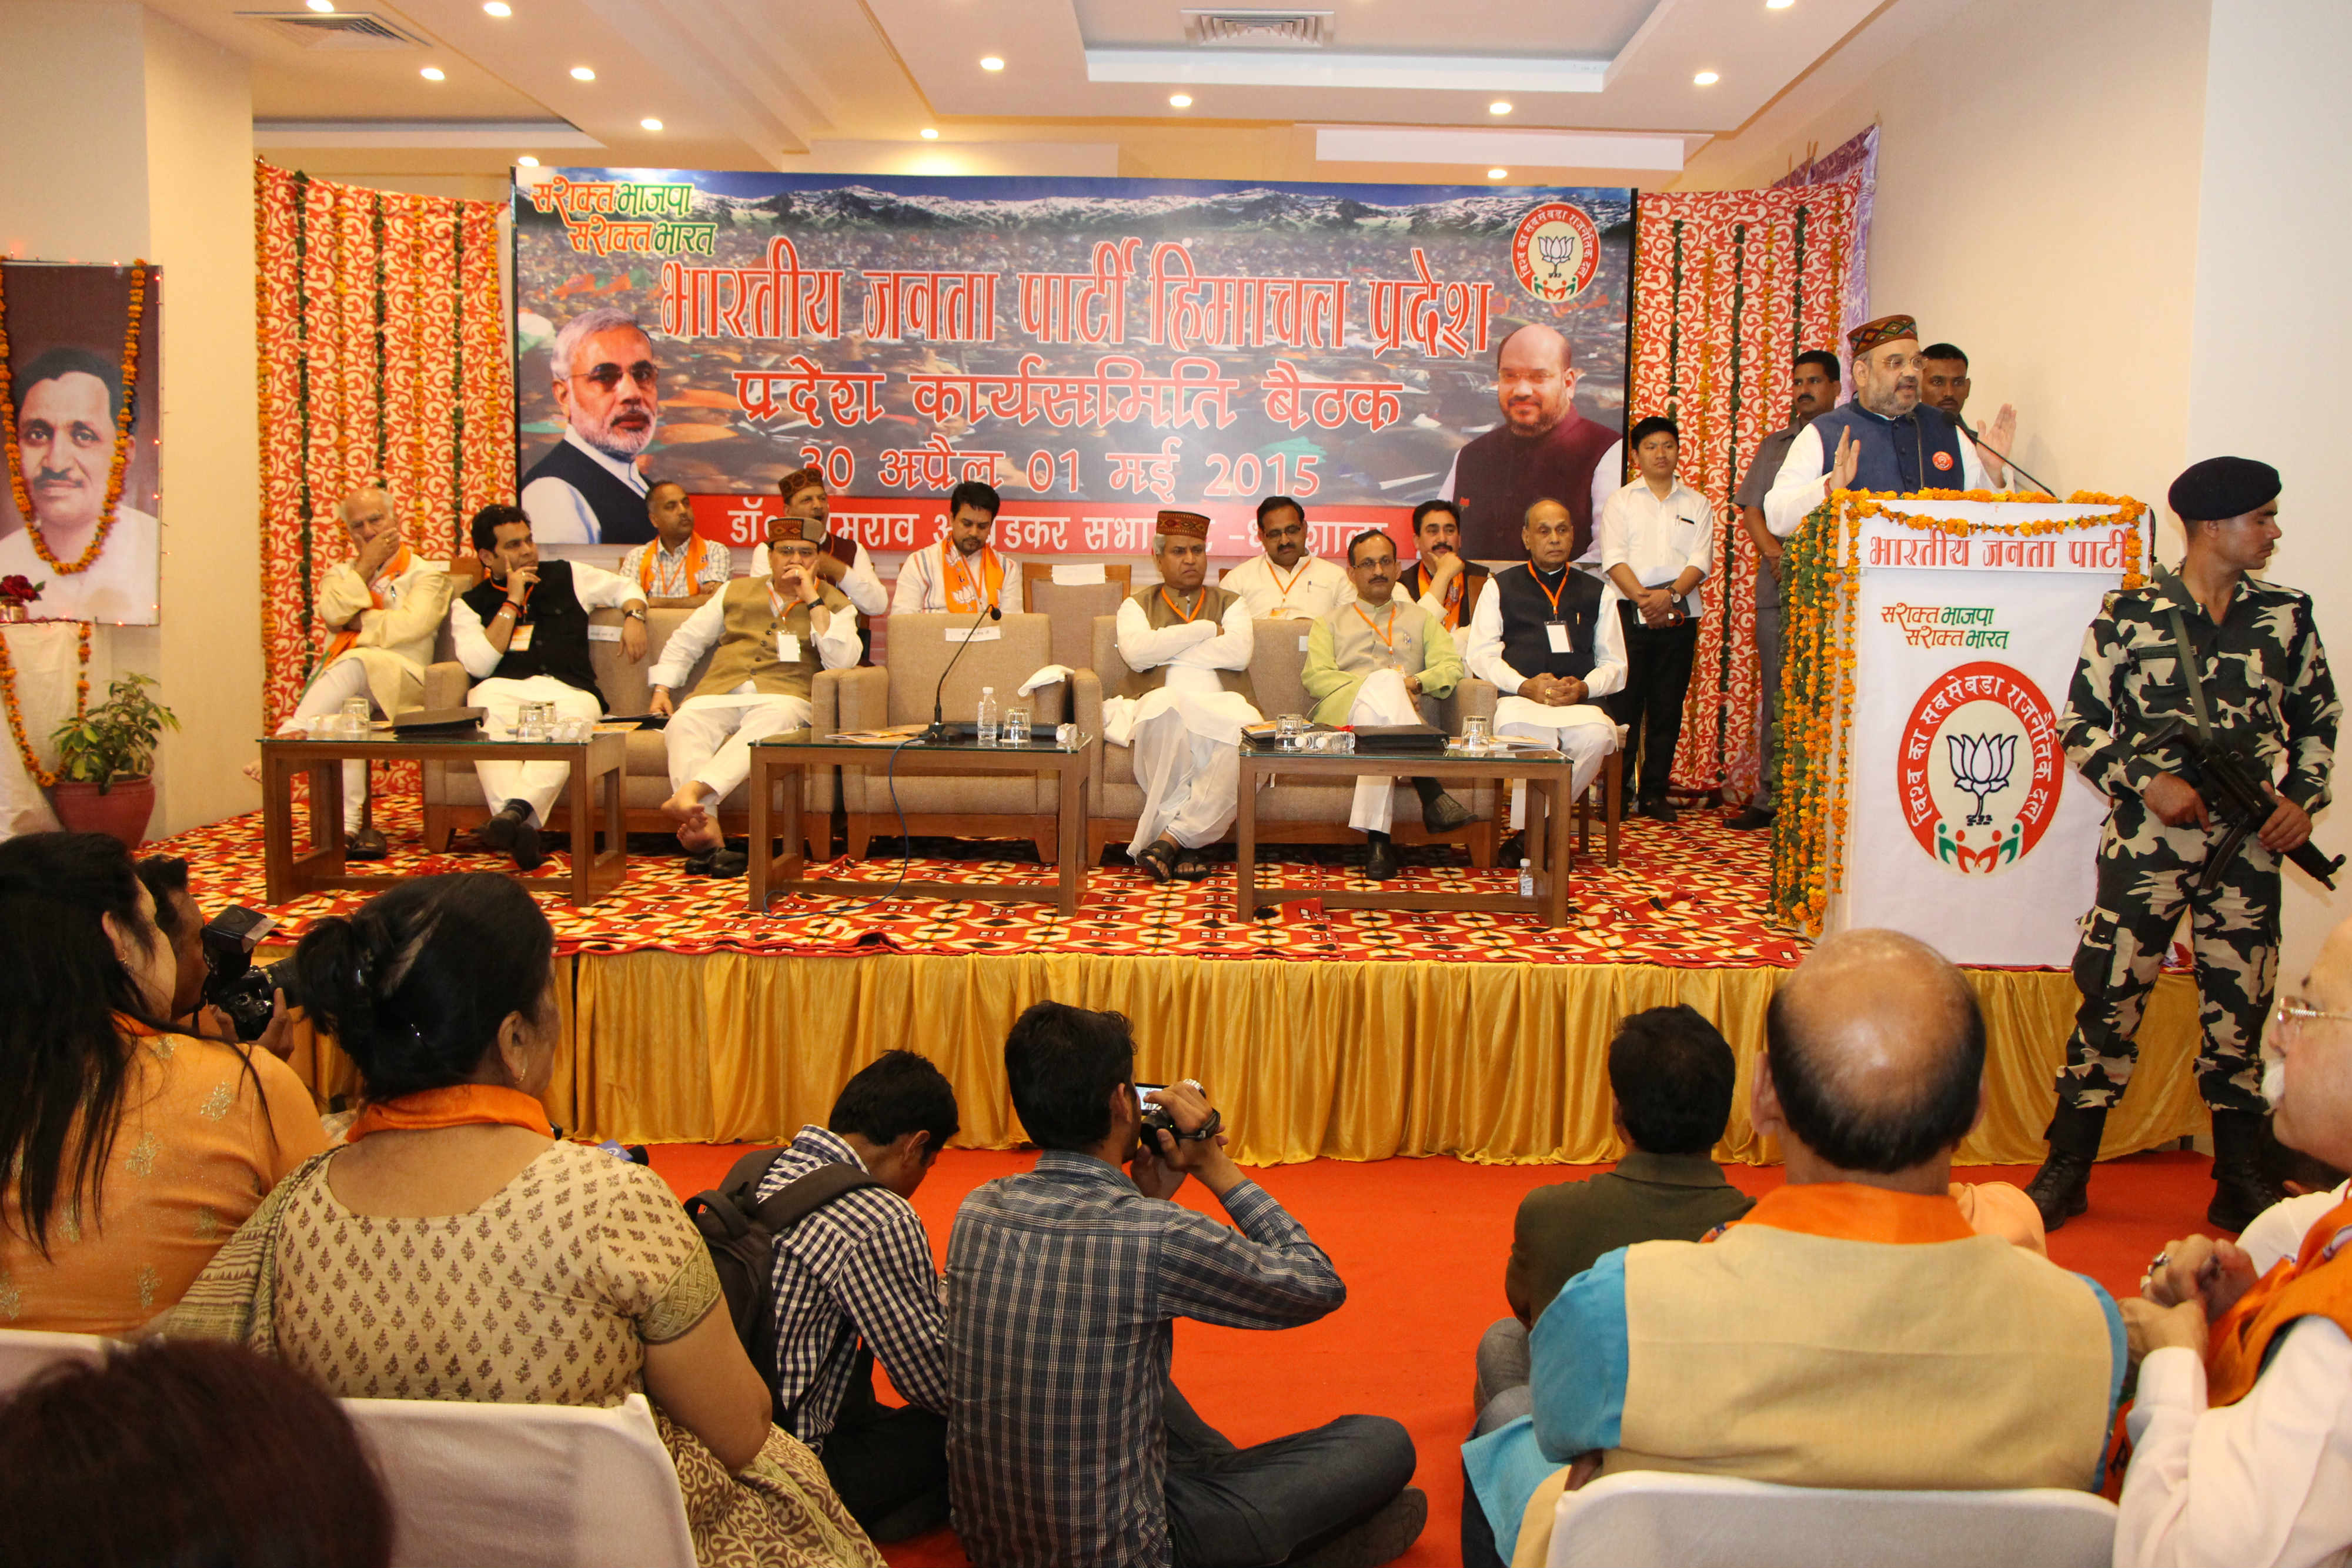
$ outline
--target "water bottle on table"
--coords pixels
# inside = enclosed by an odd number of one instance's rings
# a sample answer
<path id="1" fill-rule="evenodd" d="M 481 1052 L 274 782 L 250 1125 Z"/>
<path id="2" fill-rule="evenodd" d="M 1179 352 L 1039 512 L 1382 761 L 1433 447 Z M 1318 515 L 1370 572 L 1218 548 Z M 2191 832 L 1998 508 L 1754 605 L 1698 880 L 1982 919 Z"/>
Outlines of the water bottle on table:
<path id="1" fill-rule="evenodd" d="M 994 746 L 997 742 L 999 730 L 999 707 L 992 686 L 983 686 L 977 711 L 977 737 L 979 745 L 985 747 Z"/>
<path id="2" fill-rule="evenodd" d="M 1518 896 L 1530 899 L 1536 896 L 1536 881 L 1530 859 L 1522 859 L 1519 865 L 1518 883 Z"/>

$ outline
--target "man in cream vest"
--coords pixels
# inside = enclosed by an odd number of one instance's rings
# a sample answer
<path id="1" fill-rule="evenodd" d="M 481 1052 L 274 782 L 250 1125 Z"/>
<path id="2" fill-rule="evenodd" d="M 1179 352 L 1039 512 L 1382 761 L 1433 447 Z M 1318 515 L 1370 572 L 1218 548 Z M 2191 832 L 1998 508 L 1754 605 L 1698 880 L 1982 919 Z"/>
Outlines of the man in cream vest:
<path id="1" fill-rule="evenodd" d="M 1227 589 L 1205 586 L 1209 518 L 1197 513 L 1163 509 L 1158 517 L 1153 556 L 1163 580 L 1122 603 L 1117 616 L 1118 651 L 1130 672 L 1118 695 L 1104 703 L 1106 740 L 1133 747 L 1134 772 L 1147 797 L 1129 853 L 1157 883 L 1206 877 L 1209 867 L 1196 851 L 1222 835 L 1236 814 L 1239 741 L 1242 727 L 1262 719 L 1246 672 L 1254 648 L 1254 621 L 1246 602 Z"/>
<path id="2" fill-rule="evenodd" d="M 364 697 L 381 718 L 422 706 L 425 668 L 431 662 L 434 641 L 449 604 L 451 583 L 443 562 L 420 557 L 404 542 L 393 499 L 384 489 L 370 486 L 355 490 L 340 500 L 335 512 L 358 552 L 353 559 L 331 568 L 320 582 L 315 601 L 317 619 L 331 635 L 317 672 L 293 713 L 278 727 L 280 735 L 305 733 L 313 716 L 336 712 L 351 698 Z M 349 859 L 378 860 L 387 852 L 382 832 L 359 827 L 367 764 L 352 759 L 343 763 L 343 811 Z M 257 778 L 257 763 L 247 771 Z"/>
<path id="3" fill-rule="evenodd" d="M 1950 1157 L 1979 1115 L 1985 1031 L 1973 991 L 1952 966 L 1912 937 L 1865 929 L 1822 941 L 1773 998 L 1749 1108 L 1756 1131 L 1780 1139 L 1789 1180 L 1710 1242 L 1652 1241 L 1610 1252 L 1563 1287 L 1531 1331 L 1533 1414 L 1465 1445 L 1465 1563 L 1543 1563 L 1559 1495 L 1597 1473 L 1664 1469 L 1813 1487 L 1894 1490 L 2095 1489 L 2126 1360 L 2122 1318 L 2105 1291 L 2026 1249 L 1973 1231 L 1948 1191 Z"/>
<path id="4" fill-rule="evenodd" d="M 740 874 L 744 858 L 727 850 L 715 807 L 748 778 L 751 741 L 808 726 L 812 712 L 810 695 L 815 671 L 855 665 L 861 653 L 850 601 L 815 571 L 818 545 L 772 526 L 766 574 L 732 580 L 673 632 L 651 674 L 651 712 L 670 716 L 664 735 L 673 793 L 661 809 L 678 822 L 677 838 L 690 854 L 689 868 L 714 874 Z M 697 660 L 716 643 L 719 648 L 703 680 L 681 704 L 672 697 Z"/>

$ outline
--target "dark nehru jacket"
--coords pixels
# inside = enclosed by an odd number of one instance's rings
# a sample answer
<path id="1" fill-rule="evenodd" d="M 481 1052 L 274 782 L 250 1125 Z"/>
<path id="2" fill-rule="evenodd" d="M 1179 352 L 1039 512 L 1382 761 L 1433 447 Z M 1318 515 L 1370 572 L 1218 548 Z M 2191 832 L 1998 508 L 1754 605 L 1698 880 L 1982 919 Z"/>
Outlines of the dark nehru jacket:
<path id="1" fill-rule="evenodd" d="M 526 651 L 506 653 L 489 678 L 521 680 L 546 674 L 603 699 L 595 680 L 588 641 L 589 615 L 577 600 L 570 562 L 548 559 L 538 566 L 539 580 L 519 621 L 533 628 L 530 645 Z M 488 627 L 506 597 L 506 586 L 486 578 L 461 597 Z"/>
<path id="2" fill-rule="evenodd" d="M 639 544 L 657 538 L 649 517 L 646 499 L 569 441 L 561 441 L 523 476 L 522 489 L 540 478 L 553 477 L 578 490 L 596 517 L 602 544 Z"/>
<path id="3" fill-rule="evenodd" d="M 1592 538 L 1591 486 L 1596 464 L 1621 437 L 1618 430 L 1587 419 L 1571 406 L 1564 420 L 1544 435 L 1525 438 L 1513 433 L 1507 422 L 1469 443 L 1458 455 L 1454 499 L 1462 508 L 1462 554 L 1475 559 L 1507 559 L 1522 554 L 1522 527 L 1526 509 L 1540 499 L 1554 499 L 1568 507 L 1574 527 L 1570 559 L 1582 558 Z"/>
<path id="4" fill-rule="evenodd" d="M 1923 402 L 1901 419 L 1888 420 L 1851 401 L 1815 419 L 1811 426 L 1822 441 L 1823 475 L 1832 471 L 1841 431 L 1851 430 L 1862 451 L 1853 489 L 1908 494 L 1927 488 L 1959 489 L 1966 487 L 1961 436 L 1948 413 Z"/>
<path id="5" fill-rule="evenodd" d="M 1602 591 L 1598 580 L 1569 567 L 1538 575 L 1531 564 L 1524 563 L 1495 572 L 1492 588 L 1499 596 L 1504 660 L 1524 678 L 1542 674 L 1582 680 L 1590 676 L 1594 664 L 1596 624 Z M 1545 625 L 1556 618 L 1569 625 L 1569 653 L 1552 653 Z M 1556 612 L 1549 594 L 1559 594 Z"/>

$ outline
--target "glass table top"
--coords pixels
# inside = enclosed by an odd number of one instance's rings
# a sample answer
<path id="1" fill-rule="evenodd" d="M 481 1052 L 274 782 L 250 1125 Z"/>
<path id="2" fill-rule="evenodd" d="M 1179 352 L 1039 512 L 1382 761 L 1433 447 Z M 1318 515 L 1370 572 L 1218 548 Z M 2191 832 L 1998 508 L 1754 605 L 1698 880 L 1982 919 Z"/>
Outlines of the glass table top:
<path id="1" fill-rule="evenodd" d="M 943 740 L 928 739 L 923 733 L 929 727 L 918 725 L 864 731 L 836 732 L 824 735 L 799 732 L 765 737 L 752 743 L 755 747 L 777 748 L 858 747 L 885 753 L 900 748 L 935 753 L 986 753 L 1024 752 L 1032 754 L 1058 755 L 1084 750 L 1094 737 L 1080 733 L 1071 746 L 1058 744 L 1051 728 L 1037 727 L 1026 745 L 999 741 L 984 744 L 970 734 L 957 733 Z"/>

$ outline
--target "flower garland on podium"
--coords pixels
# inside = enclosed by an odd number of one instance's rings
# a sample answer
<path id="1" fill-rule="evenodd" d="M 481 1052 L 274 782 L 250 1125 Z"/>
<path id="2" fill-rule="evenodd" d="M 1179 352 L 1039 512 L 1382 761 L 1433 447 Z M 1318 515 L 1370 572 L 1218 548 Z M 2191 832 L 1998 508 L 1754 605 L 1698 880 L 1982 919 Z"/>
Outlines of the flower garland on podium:
<path id="1" fill-rule="evenodd" d="M 86 572 L 99 558 L 116 522 L 131 449 L 140 342 L 147 279 L 147 264 L 142 259 L 135 261 L 131 268 L 125 340 L 119 364 L 122 391 L 116 415 L 116 436 L 106 493 L 98 525 L 87 548 L 74 561 L 62 561 L 51 553 L 40 529 L 33 525 L 33 509 L 21 466 L 17 438 L 17 413 L 11 378 L 6 373 L 11 353 L 5 325 L 5 284 L 0 284 L 0 444 L 5 444 L 11 495 L 19 517 L 26 521 L 27 536 L 39 559 L 64 576 Z"/>
<path id="2" fill-rule="evenodd" d="M 2105 515 L 2003 525 L 1921 516 L 1887 508 L 1888 500 L 2036 501 L 2055 504 L 2058 498 L 2042 493 L 1927 490 L 1910 496 L 1840 490 L 1831 494 L 1786 543 L 1782 566 L 1787 604 L 1782 669 L 1778 789 L 1780 808 L 1773 827 L 1772 912 L 1776 919 L 1810 936 L 1820 934 L 1843 864 L 1848 817 L 1847 754 L 1855 691 L 1855 622 L 1862 524 L 1869 517 L 1919 532 L 2017 538 L 2048 535 L 2105 526 L 2127 528 L 2122 588 L 2144 586 L 2138 526 L 2148 508 L 2132 498 L 2078 490 L 2063 504 L 2111 506 Z"/>

